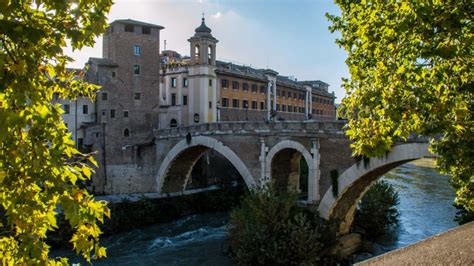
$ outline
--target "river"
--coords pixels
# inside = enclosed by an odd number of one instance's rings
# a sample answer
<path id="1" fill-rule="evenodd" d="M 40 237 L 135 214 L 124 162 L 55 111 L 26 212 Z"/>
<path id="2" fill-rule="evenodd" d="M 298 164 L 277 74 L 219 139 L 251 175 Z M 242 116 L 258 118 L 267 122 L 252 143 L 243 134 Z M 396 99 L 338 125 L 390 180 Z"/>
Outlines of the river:
<path id="1" fill-rule="evenodd" d="M 94 262 L 94 265 L 232 265 L 232 261 L 223 254 L 227 240 L 228 213 L 213 213 L 188 216 L 170 223 L 151 226 L 105 237 L 102 242 L 107 248 L 108 258 Z M 386 174 L 383 179 L 393 185 L 399 194 L 400 202 L 398 208 L 400 212 L 400 224 L 388 234 L 376 240 L 379 254 L 405 246 L 457 226 L 453 219 L 457 211 L 452 205 L 454 193 L 448 182 L 448 177 L 437 173 L 429 161 L 423 160 L 401 166 Z"/>

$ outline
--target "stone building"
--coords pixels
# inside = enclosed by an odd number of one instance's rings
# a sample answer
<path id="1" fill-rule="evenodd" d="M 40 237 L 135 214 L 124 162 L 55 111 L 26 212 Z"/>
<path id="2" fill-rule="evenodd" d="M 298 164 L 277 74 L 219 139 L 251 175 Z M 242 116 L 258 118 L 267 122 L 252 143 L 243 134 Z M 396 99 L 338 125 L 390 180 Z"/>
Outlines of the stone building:
<path id="1" fill-rule="evenodd" d="M 128 19 L 113 21 L 103 37 L 103 58 L 90 58 L 86 65 L 85 80 L 102 86 L 94 102 L 87 99 L 79 99 L 75 102 L 62 102 L 65 112 L 63 116 L 79 148 L 88 151 L 96 151 L 96 158 L 101 166 L 93 179 L 95 192 L 100 193 L 118 193 L 115 188 L 138 173 L 147 174 L 136 166 L 148 163 L 139 161 L 153 156 L 144 156 L 142 147 L 153 145 L 153 130 L 197 124 L 224 121 L 267 121 L 290 120 L 335 120 L 334 93 L 327 92 L 329 85 L 321 81 L 298 81 L 293 78 L 282 76 L 272 69 L 257 69 L 216 60 L 218 40 L 212 35 L 203 18 L 200 26 L 195 29 L 195 34 L 189 38 L 190 56 L 186 58 L 173 50 L 165 50 L 160 55 L 160 31 L 165 27 Z"/>

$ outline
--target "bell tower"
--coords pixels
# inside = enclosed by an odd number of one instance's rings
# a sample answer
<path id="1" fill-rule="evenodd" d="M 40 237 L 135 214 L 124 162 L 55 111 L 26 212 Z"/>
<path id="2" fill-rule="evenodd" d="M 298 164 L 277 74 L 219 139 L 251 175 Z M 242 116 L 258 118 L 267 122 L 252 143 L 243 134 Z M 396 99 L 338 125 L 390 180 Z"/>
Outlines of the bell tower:
<path id="1" fill-rule="evenodd" d="M 212 36 L 210 28 L 206 26 L 204 16 L 200 26 L 195 29 L 195 34 L 189 39 L 191 60 L 189 68 L 189 93 L 190 97 L 189 108 L 189 120 L 191 124 L 206 123 L 217 122 L 217 101 L 218 97 L 217 84 L 217 79 L 215 71 L 216 65 L 216 45 L 218 40 Z"/>

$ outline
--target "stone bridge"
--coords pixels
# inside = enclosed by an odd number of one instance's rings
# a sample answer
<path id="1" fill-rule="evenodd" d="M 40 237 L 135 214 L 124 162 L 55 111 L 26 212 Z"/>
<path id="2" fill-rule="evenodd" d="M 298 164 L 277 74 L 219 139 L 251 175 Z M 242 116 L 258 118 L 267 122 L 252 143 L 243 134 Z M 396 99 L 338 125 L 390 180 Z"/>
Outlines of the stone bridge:
<path id="1" fill-rule="evenodd" d="M 299 176 L 300 166 L 300 157 L 304 158 L 308 166 L 308 203 L 316 203 L 329 187 L 330 183 L 328 178 L 320 178 L 328 176 L 330 171 L 334 169 L 344 170 L 355 162 L 350 156 L 349 141 L 344 135 L 343 129 L 344 123 L 338 122 L 315 122 L 289 121 L 272 123 L 258 122 L 230 122 L 198 125 L 194 126 L 168 129 L 155 131 L 155 143 L 157 150 L 157 167 L 158 171 L 156 177 L 157 191 L 161 193 L 170 193 L 184 190 L 194 165 L 206 150 L 212 150 L 217 152 L 228 160 L 240 174 L 248 187 L 255 187 L 266 183 L 272 180 L 284 186 Z"/>
<path id="2" fill-rule="evenodd" d="M 166 129 L 154 131 L 154 143 L 147 148 L 155 151 L 142 154 L 153 165 L 147 176 L 153 175 L 153 181 L 146 181 L 146 192 L 154 192 L 158 195 L 184 193 L 194 166 L 201 156 L 207 151 L 217 152 L 234 166 L 249 188 L 256 187 L 271 181 L 282 187 L 299 184 L 300 168 L 300 159 L 304 158 L 308 166 L 307 195 L 306 204 L 316 204 L 322 217 L 338 222 L 340 234 L 349 232 L 357 202 L 369 186 L 383 174 L 396 167 L 409 161 L 429 156 L 427 141 L 412 141 L 395 145 L 391 152 L 380 158 L 368 158 L 358 163 L 351 155 L 350 142 L 343 132 L 344 122 L 286 121 L 283 122 L 224 122 Z M 336 175 L 338 182 L 338 195 L 333 194 L 331 176 Z"/>

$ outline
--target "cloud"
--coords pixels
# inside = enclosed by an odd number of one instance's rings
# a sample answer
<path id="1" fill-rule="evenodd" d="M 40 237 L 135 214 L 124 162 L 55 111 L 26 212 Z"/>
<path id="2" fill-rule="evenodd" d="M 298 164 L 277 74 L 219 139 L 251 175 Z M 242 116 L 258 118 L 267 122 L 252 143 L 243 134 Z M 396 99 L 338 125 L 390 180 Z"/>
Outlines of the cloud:
<path id="1" fill-rule="evenodd" d="M 215 13 L 214 15 L 210 15 L 215 19 L 219 19 L 222 15 L 222 13 L 220 12 Z"/>

